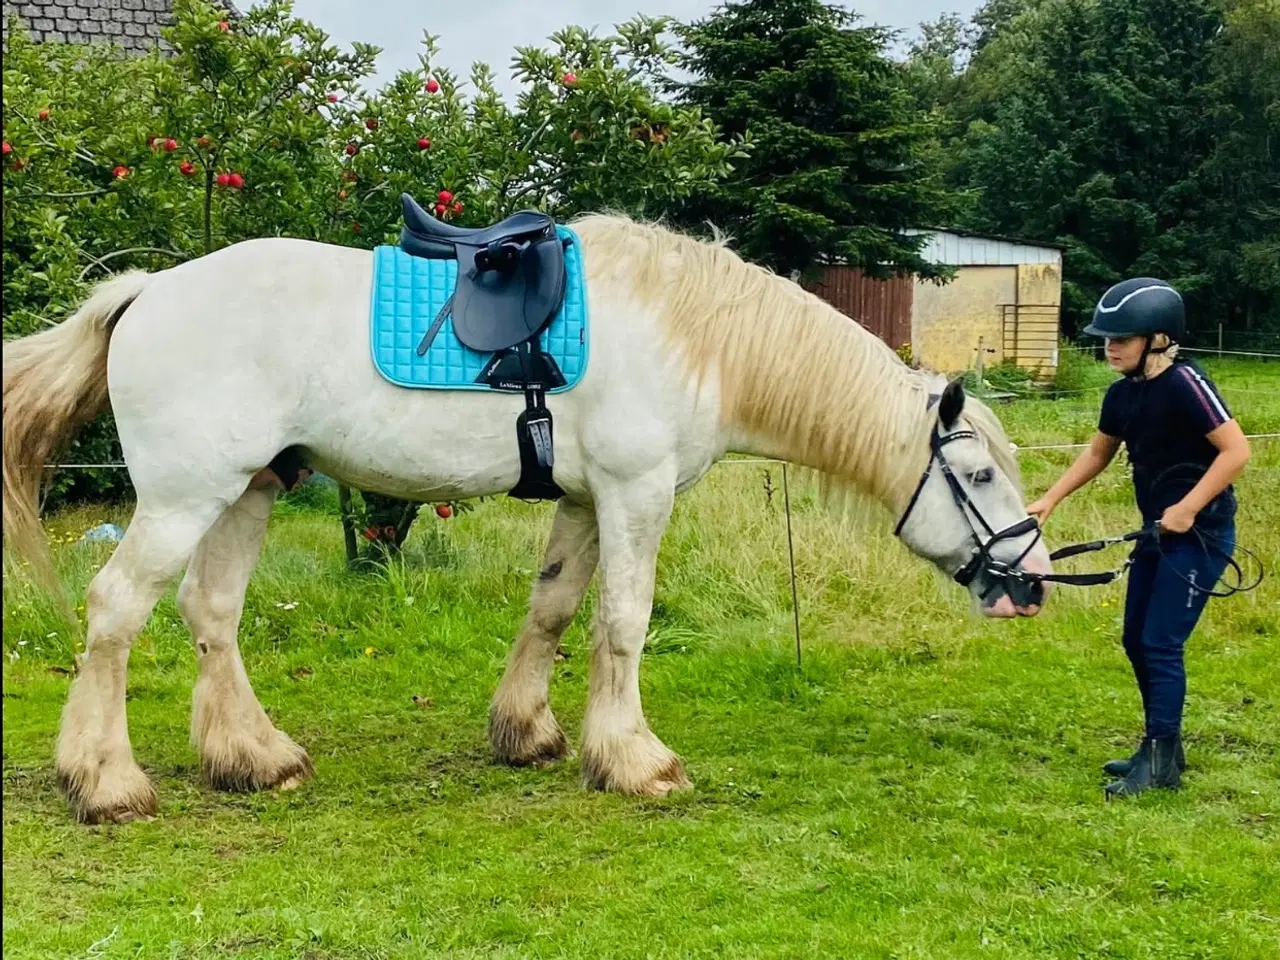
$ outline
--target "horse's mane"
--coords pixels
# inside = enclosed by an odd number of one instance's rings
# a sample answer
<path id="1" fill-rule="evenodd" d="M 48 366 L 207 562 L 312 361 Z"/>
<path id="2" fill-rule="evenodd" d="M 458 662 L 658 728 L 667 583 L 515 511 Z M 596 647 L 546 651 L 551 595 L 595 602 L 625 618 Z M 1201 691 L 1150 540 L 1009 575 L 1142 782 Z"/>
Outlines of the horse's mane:
<path id="1" fill-rule="evenodd" d="M 722 239 L 702 241 L 662 226 L 615 215 L 589 214 L 570 224 L 590 248 L 587 265 L 590 275 L 628 281 L 642 301 L 658 307 L 673 345 L 695 379 L 718 376 L 723 420 L 752 434 L 784 441 L 793 459 L 818 469 L 836 483 L 853 485 L 892 505 L 908 496 L 928 456 L 928 431 L 936 421 L 927 400 L 946 383 L 938 376 L 909 368 L 886 343 L 818 297 L 766 269 L 745 261 Z M 1018 486 L 1019 470 L 999 421 L 985 405 L 971 397 L 966 400 L 965 415 L 987 445 L 1001 470 Z"/>

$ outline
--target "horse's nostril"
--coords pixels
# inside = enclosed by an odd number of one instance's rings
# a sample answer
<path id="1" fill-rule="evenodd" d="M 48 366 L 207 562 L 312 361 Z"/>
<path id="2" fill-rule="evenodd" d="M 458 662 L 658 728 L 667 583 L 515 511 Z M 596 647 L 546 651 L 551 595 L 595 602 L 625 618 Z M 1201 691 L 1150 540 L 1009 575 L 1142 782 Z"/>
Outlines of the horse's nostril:
<path id="1" fill-rule="evenodd" d="M 1043 605 L 1045 597 L 1045 588 L 1043 582 L 1036 582 L 1031 586 L 1030 593 L 1031 603 L 1038 606 Z"/>

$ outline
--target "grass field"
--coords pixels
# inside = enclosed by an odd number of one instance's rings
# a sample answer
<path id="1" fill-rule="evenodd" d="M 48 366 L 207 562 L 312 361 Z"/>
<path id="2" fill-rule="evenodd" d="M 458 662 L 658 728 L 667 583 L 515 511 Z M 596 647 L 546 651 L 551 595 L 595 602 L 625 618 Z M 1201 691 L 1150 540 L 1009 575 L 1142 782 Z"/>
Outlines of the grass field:
<path id="1" fill-rule="evenodd" d="M 486 709 L 537 567 L 551 508 L 494 500 L 446 523 L 427 513 L 407 544 L 406 563 L 381 576 L 346 573 L 334 503 L 315 494 L 281 503 L 248 597 L 240 645 L 260 699 L 277 724 L 310 750 L 318 779 L 281 796 L 217 794 L 202 783 L 186 730 L 195 665 L 170 592 L 133 650 L 128 707 L 134 751 L 160 789 L 159 819 L 117 827 L 76 826 L 56 789 L 50 760 L 75 649 L 39 598 L 5 581 L 3 738 L 4 946 L 6 957 L 323 958 L 518 957 L 1216 958 L 1274 960 L 1280 952 L 1280 455 L 1280 440 L 1260 440 L 1241 487 L 1240 540 L 1265 559 L 1271 576 L 1252 594 L 1214 601 L 1189 645 L 1186 788 L 1106 805 L 1100 763 L 1129 752 L 1140 730 L 1139 701 L 1118 638 L 1123 585 L 1059 592 L 1039 619 L 991 624 L 973 616 L 963 593 L 903 550 L 880 511 L 837 522 L 806 489 L 792 488 L 805 662 L 796 668 L 779 466 L 724 464 L 679 502 L 663 550 L 642 687 L 652 728 L 685 759 L 695 790 L 660 801 L 584 792 L 575 759 L 543 770 L 496 767 L 486 754 Z M 1082 441 L 1092 432 L 1100 390 L 999 407 L 1012 439 L 1022 447 Z M 1131 528 L 1135 521 L 1124 472 L 1118 465 L 1060 509 L 1049 526 L 1051 545 Z M 1248 432 L 1280 432 L 1280 364 L 1206 363 Z M 582 714 L 592 594 L 567 636 L 552 688 L 552 706 L 574 741 Z M 79 592 L 111 548 L 73 542 L 87 526 L 128 512 L 96 507 L 50 517 L 60 569 Z M 1075 451 L 1023 450 L 1027 492 L 1040 493 Z M 1101 568 L 1123 553 L 1080 561 L 1072 569 Z M 1106 384 L 1106 371 L 1087 371 L 1087 384 Z"/>

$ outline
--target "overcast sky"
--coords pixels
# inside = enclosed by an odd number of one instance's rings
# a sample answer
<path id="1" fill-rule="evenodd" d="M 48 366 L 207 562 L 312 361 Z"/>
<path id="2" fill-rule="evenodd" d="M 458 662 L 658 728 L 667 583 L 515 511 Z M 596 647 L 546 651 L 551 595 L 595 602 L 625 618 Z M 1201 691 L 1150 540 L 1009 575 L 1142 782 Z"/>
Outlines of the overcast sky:
<path id="1" fill-rule="evenodd" d="M 370 86 L 376 87 L 402 69 L 416 67 L 424 29 L 439 37 L 440 53 L 437 62 L 467 79 L 474 59 L 489 63 L 497 74 L 499 91 L 509 98 L 516 88 L 509 71 L 510 58 L 519 45 L 548 45 L 546 35 L 572 23 L 596 30 L 597 35 L 608 35 L 614 24 L 628 20 L 639 12 L 685 20 L 700 18 L 718 6 L 717 0 L 294 0 L 294 14 L 323 28 L 335 43 L 345 49 L 354 39 L 381 47 L 377 74 Z M 843 5 L 861 14 L 863 21 L 915 32 L 918 24 L 951 10 L 969 16 L 979 5 L 978 0 L 861 0 Z M 237 5 L 243 10 L 258 3 L 240 0 Z"/>

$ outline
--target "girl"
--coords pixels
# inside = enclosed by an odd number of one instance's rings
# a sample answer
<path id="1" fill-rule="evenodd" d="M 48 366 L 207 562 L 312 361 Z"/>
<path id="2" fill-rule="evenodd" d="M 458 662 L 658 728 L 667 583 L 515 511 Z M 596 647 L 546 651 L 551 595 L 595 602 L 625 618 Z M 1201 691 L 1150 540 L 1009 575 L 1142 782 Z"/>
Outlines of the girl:
<path id="1" fill-rule="evenodd" d="M 1250 457 L 1249 443 L 1213 384 L 1196 365 L 1177 358 L 1177 343 L 1184 330 L 1184 303 L 1175 289 L 1163 281 L 1142 277 L 1117 283 L 1104 294 L 1085 333 L 1105 338 L 1108 364 L 1124 376 L 1110 387 L 1103 400 L 1097 431 L 1089 447 L 1046 493 L 1026 509 L 1044 525 L 1059 502 L 1104 470 L 1123 442 L 1133 469 L 1133 485 L 1145 528 L 1159 527 L 1159 532 L 1137 542 L 1129 572 L 1123 627 L 1123 645 L 1132 665 L 1145 712 L 1145 736 L 1132 758 L 1107 762 L 1103 770 L 1118 778 L 1106 786 L 1107 797 L 1135 795 L 1150 787 L 1177 787 L 1185 765 L 1180 734 L 1186 687 L 1183 648 L 1234 549 L 1236 500 L 1232 484 Z"/>

